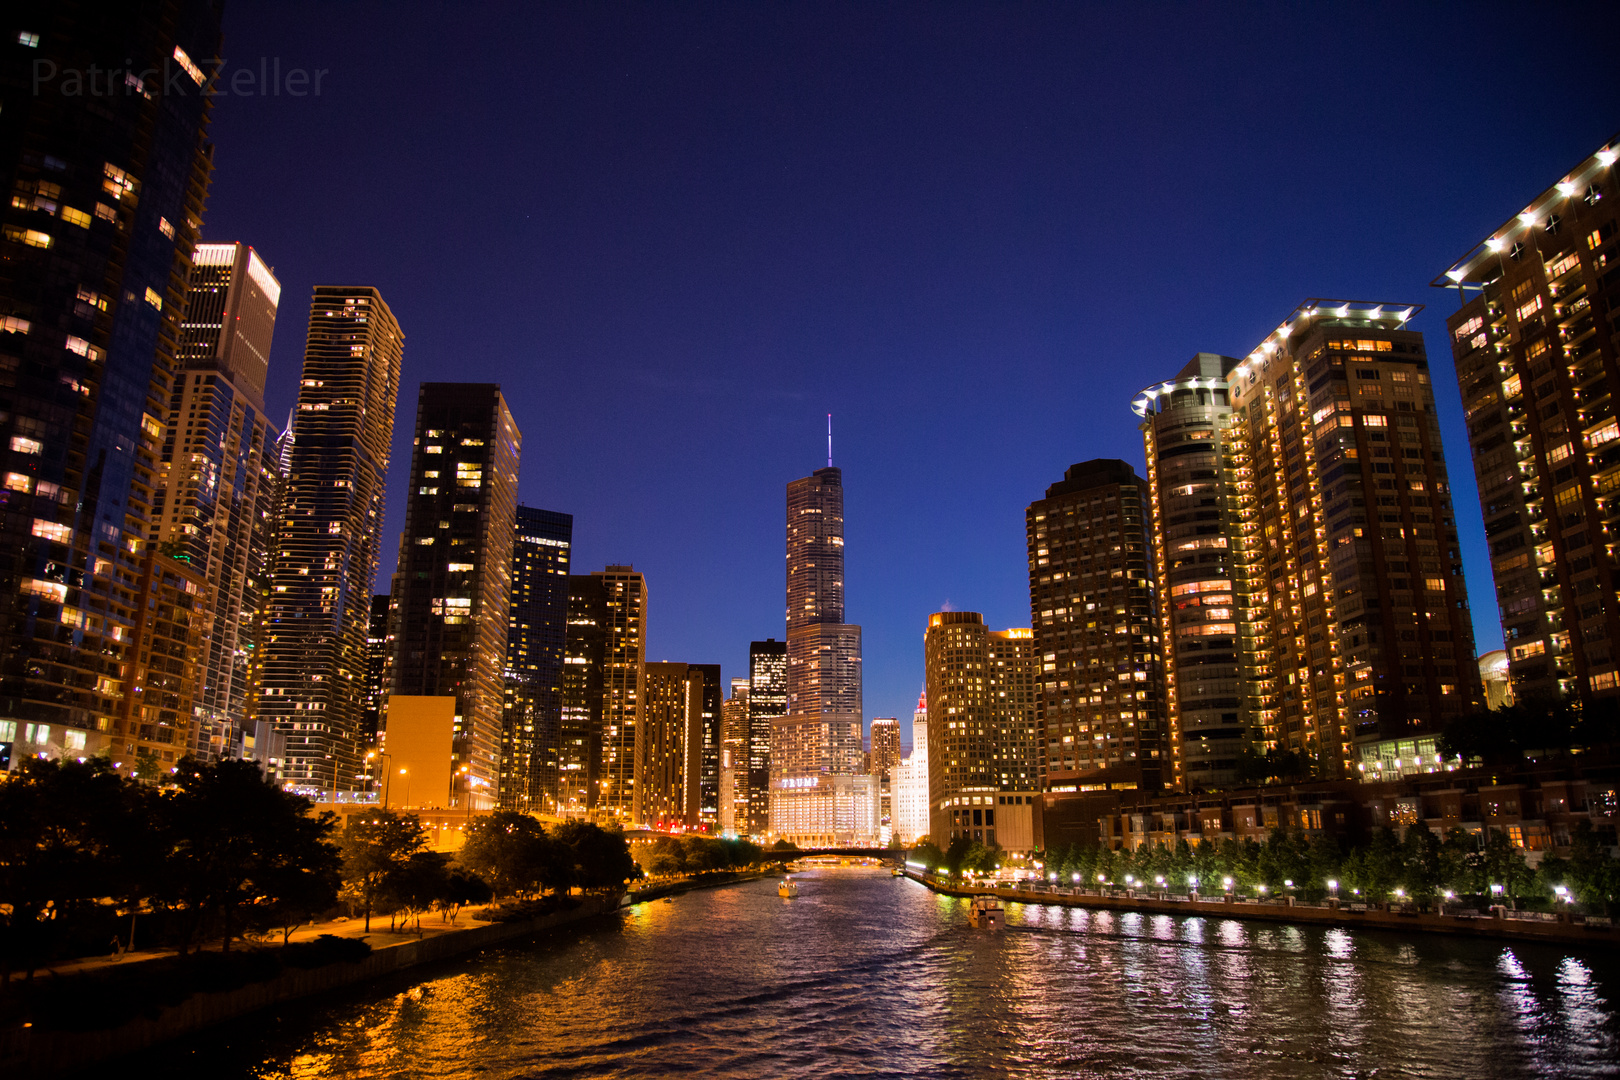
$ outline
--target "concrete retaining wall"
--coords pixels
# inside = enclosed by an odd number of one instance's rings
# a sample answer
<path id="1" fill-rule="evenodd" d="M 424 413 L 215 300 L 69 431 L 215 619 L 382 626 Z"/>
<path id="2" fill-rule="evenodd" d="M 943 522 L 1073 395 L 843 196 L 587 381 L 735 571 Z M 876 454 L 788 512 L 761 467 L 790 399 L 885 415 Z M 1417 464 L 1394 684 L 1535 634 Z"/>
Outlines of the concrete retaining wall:
<path id="1" fill-rule="evenodd" d="M 0 1075 L 10 1080 L 59 1074 L 143 1049 L 276 1004 L 368 981 L 416 966 L 528 936 L 615 910 L 620 900 L 617 894 L 610 897 L 586 897 L 578 908 L 527 921 L 489 924 L 377 949 L 360 962 L 341 962 L 314 969 L 289 969 L 272 979 L 224 992 L 196 994 L 152 1019 L 138 1018 L 111 1030 L 83 1032 L 55 1031 L 37 1027 L 0 1030 Z"/>
<path id="2" fill-rule="evenodd" d="M 988 895 L 1015 902 L 1170 915 L 1195 915 L 1353 928 L 1357 927 L 1537 941 L 1609 949 L 1620 947 L 1620 937 L 1611 926 L 1582 923 L 1377 910 L 1361 912 L 1310 905 L 1289 906 L 1281 903 L 1226 902 L 1224 898 L 1198 901 L 1139 896 L 1055 893 L 952 885 L 907 870 L 905 875 L 939 893 L 964 897 Z"/>

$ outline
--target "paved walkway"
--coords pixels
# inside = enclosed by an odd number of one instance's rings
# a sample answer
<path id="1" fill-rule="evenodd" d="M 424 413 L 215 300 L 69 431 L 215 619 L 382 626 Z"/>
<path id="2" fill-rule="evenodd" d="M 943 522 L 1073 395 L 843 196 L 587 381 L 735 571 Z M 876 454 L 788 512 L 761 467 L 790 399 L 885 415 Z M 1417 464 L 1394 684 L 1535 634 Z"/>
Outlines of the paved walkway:
<path id="1" fill-rule="evenodd" d="M 309 941 L 326 934 L 342 937 L 365 938 L 375 949 L 489 924 L 482 916 L 484 908 L 463 908 L 453 924 L 443 921 L 437 912 L 424 913 L 419 934 L 413 917 L 408 931 L 396 920 L 397 929 L 390 933 L 388 917 L 372 916 L 370 933 L 365 930 L 365 918 L 344 918 L 306 925 L 290 934 L 289 942 Z M 117 956 L 110 955 L 76 958 L 42 966 L 36 970 L 36 977 L 47 974 L 64 975 L 89 972 L 111 967 L 128 966 L 178 955 L 174 948 L 140 949 Z M 280 932 L 273 932 L 260 939 L 250 940 L 245 944 L 275 947 L 281 944 Z M 219 952 L 221 944 L 214 940 L 202 946 L 203 951 Z M 239 939 L 233 943 L 233 949 L 241 949 L 244 943 Z M 137 920 L 136 933 L 138 939 L 142 928 Z"/>

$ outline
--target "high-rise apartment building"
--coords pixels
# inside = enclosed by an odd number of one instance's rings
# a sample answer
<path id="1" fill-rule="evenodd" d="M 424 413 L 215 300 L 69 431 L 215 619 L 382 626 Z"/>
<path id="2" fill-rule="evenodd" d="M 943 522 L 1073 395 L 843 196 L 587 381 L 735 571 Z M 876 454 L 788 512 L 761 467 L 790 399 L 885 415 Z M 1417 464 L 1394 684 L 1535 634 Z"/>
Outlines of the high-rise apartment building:
<path id="1" fill-rule="evenodd" d="M 874 775 L 887 776 L 902 756 L 901 751 L 900 726 L 897 718 L 873 717 L 870 728 L 870 770 Z"/>
<path id="2" fill-rule="evenodd" d="M 1620 695 L 1616 661 L 1620 630 L 1620 569 L 1614 541 L 1620 509 L 1620 423 L 1614 408 L 1620 381 L 1620 349 L 1616 343 L 1620 280 L 1614 268 L 1620 257 L 1620 191 L 1614 171 L 1620 144 L 1613 139 L 1566 173 L 1433 282 L 1459 291 L 1464 302 L 1447 323 L 1468 425 L 1514 696 L 1590 702 Z"/>
<path id="3" fill-rule="evenodd" d="M 645 701 L 645 657 L 647 594 L 645 579 L 629 565 L 610 565 L 592 575 L 601 579 L 603 594 L 604 639 L 602 725 L 598 807 L 606 817 L 629 822 L 636 822 L 636 752 L 639 726 Z"/>
<path id="4" fill-rule="evenodd" d="M 132 648 L 139 599 L 130 591 L 143 572 L 168 407 L 178 375 L 182 317 L 211 165 L 206 76 L 190 57 L 212 58 L 220 48 L 220 9 L 204 0 L 158 0 L 152 4 L 99 7 L 35 5 L 28 24 L 13 20 L 0 157 L 11 197 L 0 210 L 0 557 L 0 742 L 27 741 L 28 754 L 79 754 L 106 746 L 127 763 L 140 739 L 122 713 L 131 674 L 142 661 Z M 80 74 L 93 64 L 108 70 L 173 72 L 176 79 L 129 79 L 106 94 L 85 94 Z"/>
<path id="5" fill-rule="evenodd" d="M 721 668 L 719 664 L 695 664 L 688 667 L 703 678 L 698 719 L 698 762 L 697 800 L 698 808 L 697 827 L 704 832 L 717 833 L 719 826 L 720 773 L 722 720 L 724 697 Z"/>
<path id="6" fill-rule="evenodd" d="M 392 590 L 391 623 L 394 651 L 389 674 L 390 695 L 455 697 L 452 759 L 451 805 L 482 809 L 495 805 L 500 767 L 509 612 L 514 581 L 512 571 L 521 435 L 498 385 L 426 382 L 420 386 L 406 518 Z"/>
<path id="7" fill-rule="evenodd" d="M 275 447 L 279 433 L 264 413 L 263 392 L 281 287 L 271 271 L 248 244 L 198 244 L 193 257 L 180 348 L 183 371 L 175 381 L 166 412 L 165 438 L 148 536 L 159 548 L 185 556 L 207 581 L 210 605 L 203 618 L 191 752 L 203 757 L 240 756 L 246 739 L 261 616 L 269 587 L 269 562 L 281 476 Z"/>
<path id="8" fill-rule="evenodd" d="M 1146 527 L 1146 487 L 1127 462 L 1101 458 L 1074 465 L 1025 511 L 1034 649 L 1042 661 L 1041 712 L 1044 728 L 1044 788 L 1057 792 L 1160 787 L 1166 778 L 1159 629 L 1156 621 L 1154 581 Z M 931 691 L 933 731 L 938 731 L 940 702 Z"/>
<path id="9" fill-rule="evenodd" d="M 377 594 L 372 597 L 368 626 L 366 666 L 365 701 L 361 727 L 362 741 L 368 753 L 375 749 L 388 693 L 388 671 L 392 650 L 392 640 L 389 635 L 390 609 L 391 595 Z"/>
<path id="10" fill-rule="evenodd" d="M 702 718 L 705 672 L 684 663 L 650 662 L 645 664 L 645 697 L 637 730 L 635 821 L 660 830 L 694 830 L 699 827 Z"/>
<path id="11" fill-rule="evenodd" d="M 1245 497 L 1254 490 L 1246 446 L 1233 422 L 1227 378 L 1238 363 L 1237 359 L 1200 352 L 1171 380 L 1144 391 L 1135 402 L 1146 444 L 1157 607 L 1157 632 L 1163 665 L 1168 766 L 1162 778 L 1171 786 L 1194 791 L 1237 783 L 1244 763 L 1268 750 L 1261 723 L 1265 656 L 1259 650 L 1269 611 L 1250 612 L 1250 591 L 1266 592 L 1266 577 L 1257 571 L 1253 548 L 1258 538 L 1243 526 L 1256 513 Z"/>
<path id="12" fill-rule="evenodd" d="M 1289 768 L 1332 778 L 1385 773 L 1386 762 L 1408 768 L 1438 768 L 1433 736 L 1447 720 L 1480 706 L 1481 696 L 1447 474 L 1422 337 L 1407 327 L 1413 306 L 1310 299 L 1225 376 L 1231 428 L 1221 439 L 1227 478 L 1237 487 L 1236 509 L 1210 520 L 1227 530 L 1229 561 L 1211 561 L 1208 568 L 1232 566 L 1232 581 L 1192 573 L 1168 602 L 1214 601 L 1216 610 L 1169 624 L 1179 638 L 1188 627 L 1224 625 L 1222 596 L 1233 596 L 1232 615 L 1251 627 L 1261 746 Z M 1151 460 L 1167 464 L 1154 433 L 1176 410 L 1157 411 L 1153 397 L 1185 391 L 1169 383 L 1137 395 Z M 1193 631 L 1224 638 L 1224 629 Z M 1173 515 L 1161 506 L 1167 530 Z"/>
<path id="13" fill-rule="evenodd" d="M 592 815 L 598 809 L 603 751 L 603 725 L 608 647 L 608 592 L 602 575 L 571 575 L 567 580 L 568 591 L 557 752 L 557 813 L 568 815 Z"/>
<path id="14" fill-rule="evenodd" d="M 720 783 L 718 826 L 721 835 L 732 836 L 746 833 L 748 817 L 748 735 L 749 727 L 748 704 L 750 679 L 734 677 L 731 681 L 731 695 L 721 704 Z"/>
<path id="15" fill-rule="evenodd" d="M 502 808 L 552 813 L 557 811 L 563 670 L 566 641 L 572 515 L 521 506 L 517 508 L 512 557 L 512 581 L 504 678 L 505 698 L 501 733 L 499 803 Z"/>
<path id="16" fill-rule="evenodd" d="M 209 616 L 209 586 L 203 574 L 185 560 L 150 547 L 143 555 L 136 595 L 141 597 L 132 639 L 133 662 L 120 717 L 125 740 L 116 749 L 131 764 L 148 754 L 165 770 L 194 746 L 199 716 L 195 698 L 203 683 L 199 670 L 205 657 L 203 644 Z M 69 732 L 63 750 L 86 750 L 82 734 Z"/>
<path id="17" fill-rule="evenodd" d="M 930 835 L 942 850 L 957 838 L 1016 849 L 1033 848 L 1032 808 L 1040 792 L 1041 725 L 1037 714 L 1041 664 L 1030 629 L 989 630 L 975 612 L 940 612 L 931 616 L 925 639 L 930 809 Z"/>
<path id="18" fill-rule="evenodd" d="M 873 717 L 869 731 L 869 749 L 867 753 L 866 770 L 879 786 L 879 821 L 893 829 L 893 771 L 902 758 L 899 723 L 897 718 Z"/>
<path id="19" fill-rule="evenodd" d="M 747 815 L 745 824 L 739 824 L 738 831 L 747 835 L 763 835 L 769 827 L 772 734 L 777 720 L 786 715 L 788 698 L 787 677 L 788 659 L 786 642 L 768 639 L 750 643 L 750 685 L 748 698 Z"/>
<path id="20" fill-rule="evenodd" d="M 771 741 L 771 830 L 783 836 L 786 820 L 794 820 L 798 836 L 834 836 L 847 831 L 834 824 L 841 786 L 833 778 L 862 775 L 861 627 L 844 623 L 844 515 L 841 470 L 828 466 L 787 486 L 787 714 L 774 722 Z"/>
<path id="21" fill-rule="evenodd" d="M 375 289 L 367 286 L 316 286 L 312 300 L 310 323 L 272 562 L 270 593 L 263 616 L 259 718 L 274 724 L 285 740 L 281 776 L 296 790 L 312 793 L 351 791 L 360 781 L 368 628 L 384 513 L 384 494 L 402 359 L 403 335 L 390 309 Z"/>

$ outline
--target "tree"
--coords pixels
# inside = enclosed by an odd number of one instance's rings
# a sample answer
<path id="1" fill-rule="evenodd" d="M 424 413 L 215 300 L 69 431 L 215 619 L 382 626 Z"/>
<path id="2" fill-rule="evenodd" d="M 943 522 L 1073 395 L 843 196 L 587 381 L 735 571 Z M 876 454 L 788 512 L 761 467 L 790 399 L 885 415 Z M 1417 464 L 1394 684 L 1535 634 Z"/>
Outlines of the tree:
<path id="1" fill-rule="evenodd" d="M 405 924 L 409 924 L 414 916 L 415 928 L 421 933 L 420 915 L 445 898 L 451 886 L 446 857 L 436 852 L 419 851 L 389 873 L 383 881 L 382 892 L 390 902 L 393 910 L 403 912 Z"/>
<path id="2" fill-rule="evenodd" d="M 1620 862 L 1608 856 L 1604 845 L 1588 820 L 1582 820 L 1577 826 L 1572 841 L 1572 851 L 1569 861 L 1569 885 L 1578 901 L 1589 911 L 1612 914 L 1614 906 L 1620 899 Z"/>
<path id="3" fill-rule="evenodd" d="M 365 929 L 369 934 L 372 911 L 388 875 L 404 865 L 426 846 L 425 833 L 417 816 L 379 809 L 352 816 L 339 840 L 343 863 L 343 878 L 364 906 Z"/>
<path id="4" fill-rule="evenodd" d="M 302 858 L 292 858 L 285 844 L 267 852 L 266 867 L 256 883 L 265 890 L 249 912 L 249 917 L 261 927 L 277 929 L 281 934 L 282 944 L 286 945 L 293 931 L 328 911 L 336 902 L 342 882 L 342 860 L 335 845 L 322 841 L 318 850 L 306 851 Z"/>
<path id="5" fill-rule="evenodd" d="M 1443 880 L 1442 841 L 1422 821 L 1408 828 L 1401 845 L 1401 857 L 1404 865 L 1401 877 L 1406 891 L 1426 907 L 1440 890 Z"/>
<path id="6" fill-rule="evenodd" d="M 543 827 L 534 817 L 514 811 L 496 811 L 488 816 L 474 820 L 467 828 L 465 842 L 458 856 L 459 861 L 489 882 L 497 898 L 506 895 L 522 895 L 551 888 L 566 888 L 570 881 L 572 865 L 561 848 L 547 836 Z"/>
<path id="7" fill-rule="evenodd" d="M 336 820 L 330 813 L 309 817 L 310 802 L 270 784 L 253 762 L 227 759 L 205 764 L 187 756 L 178 764 L 172 776 L 174 787 L 163 799 L 165 821 L 170 847 L 163 869 L 162 893 L 182 914 L 182 955 L 210 917 L 219 915 L 225 951 L 243 928 L 240 909 L 259 897 L 274 902 L 276 888 L 286 888 L 290 894 L 303 892 L 307 883 L 298 880 L 305 870 L 317 875 L 331 866 L 332 854 L 328 840 Z"/>
<path id="8" fill-rule="evenodd" d="M 687 872 L 687 849 L 673 837 L 661 836 L 656 839 L 644 862 L 645 871 L 654 876 L 674 876 Z"/>
<path id="9" fill-rule="evenodd" d="M 595 823 L 571 820 L 554 827 L 551 835 L 572 862 L 572 881 L 585 890 L 619 889 L 628 881 L 638 876 L 639 872 L 622 831 L 604 829 Z M 751 853 L 750 861 L 758 861 L 759 847 L 746 841 L 737 841 L 740 850 L 746 847 Z"/>
<path id="10" fill-rule="evenodd" d="M 1476 861 L 1482 876 L 1481 892 L 1485 892 L 1493 885 L 1500 885 L 1511 902 L 1524 893 L 1534 880 L 1534 874 L 1528 867 L 1522 849 L 1512 843 L 1502 830 L 1492 828 Z"/>
<path id="11" fill-rule="evenodd" d="M 944 853 L 930 840 L 925 839 L 912 848 L 908 855 L 908 861 L 922 865 L 926 871 L 930 872 L 943 865 L 945 858 Z"/>
<path id="12" fill-rule="evenodd" d="M 460 909 L 465 905 L 488 903 L 494 895 L 488 883 L 476 874 L 458 865 L 452 864 L 446 872 L 443 889 L 439 899 L 440 913 L 453 925 Z"/>
<path id="13" fill-rule="evenodd" d="M 34 968 L 53 956 L 76 911 L 106 896 L 138 893 L 143 867 L 129 855 L 144 845 L 151 833 L 136 826 L 130 803 L 135 796 L 104 759 L 60 762 L 29 757 L 7 782 L 0 783 L 0 900 L 12 909 L 0 929 L 0 965 L 7 981 L 13 969 L 24 969 L 31 979 Z"/>

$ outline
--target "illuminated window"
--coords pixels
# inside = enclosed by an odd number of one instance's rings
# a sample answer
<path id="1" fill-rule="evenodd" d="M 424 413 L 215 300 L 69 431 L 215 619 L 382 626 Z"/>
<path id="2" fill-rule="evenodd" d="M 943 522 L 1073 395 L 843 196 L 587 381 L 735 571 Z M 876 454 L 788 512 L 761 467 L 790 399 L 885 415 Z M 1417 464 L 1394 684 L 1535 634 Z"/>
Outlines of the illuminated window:
<path id="1" fill-rule="evenodd" d="M 174 227 L 166 218 L 160 216 L 159 225 L 160 232 L 167 238 L 172 240 L 174 237 Z"/>
<path id="2" fill-rule="evenodd" d="M 145 301 L 161 312 L 163 304 L 162 297 L 151 287 L 145 288 Z"/>
<path id="3" fill-rule="evenodd" d="M 52 246 L 52 237 L 48 234 L 40 231 L 9 226 L 4 226 L 4 235 L 6 239 L 26 244 L 37 248 L 46 249 Z"/>
<path id="4" fill-rule="evenodd" d="M 67 590 L 65 584 L 28 578 L 22 580 L 21 590 L 24 594 L 31 595 L 59 603 L 64 602 Z"/>
<path id="5" fill-rule="evenodd" d="M 38 34 L 24 31 L 19 31 L 16 38 L 17 43 L 26 47 L 35 48 L 39 46 L 40 38 Z"/>
<path id="6" fill-rule="evenodd" d="M 8 490 L 17 491 L 27 493 L 31 490 L 32 480 L 28 475 L 14 472 L 7 472 L 3 486 Z"/>
<path id="7" fill-rule="evenodd" d="M 176 45 L 173 52 L 173 58 L 199 86 L 203 83 L 203 74 L 199 67 L 194 63 L 184 49 Z"/>

